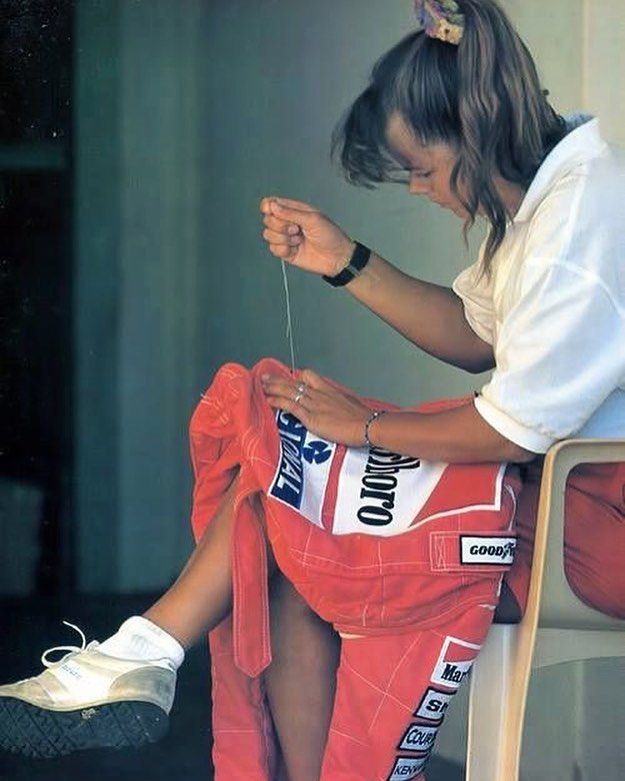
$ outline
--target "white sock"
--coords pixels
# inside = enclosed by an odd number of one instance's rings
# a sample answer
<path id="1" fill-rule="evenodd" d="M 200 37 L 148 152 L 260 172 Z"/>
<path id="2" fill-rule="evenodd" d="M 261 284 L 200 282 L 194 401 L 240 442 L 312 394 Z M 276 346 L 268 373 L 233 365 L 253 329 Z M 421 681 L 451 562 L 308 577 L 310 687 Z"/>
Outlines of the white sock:
<path id="1" fill-rule="evenodd" d="M 110 656 L 127 659 L 150 661 L 167 660 L 174 669 L 178 669 L 184 660 L 185 653 L 183 648 L 177 640 L 160 627 L 142 616 L 132 616 L 121 625 L 117 632 L 99 645 L 98 651 Z"/>

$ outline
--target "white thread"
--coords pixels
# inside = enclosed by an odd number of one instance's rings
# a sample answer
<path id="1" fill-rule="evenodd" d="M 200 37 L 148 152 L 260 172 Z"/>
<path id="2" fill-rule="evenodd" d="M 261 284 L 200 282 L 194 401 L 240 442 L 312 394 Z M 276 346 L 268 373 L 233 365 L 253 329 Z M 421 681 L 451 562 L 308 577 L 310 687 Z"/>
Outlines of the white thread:
<path id="1" fill-rule="evenodd" d="M 295 373 L 295 356 L 293 335 L 291 315 L 290 300 L 289 289 L 286 268 L 286 263 L 282 258 L 282 270 L 284 285 L 286 308 L 287 324 L 286 331 L 286 335 L 289 341 L 291 364 L 292 373 Z"/>

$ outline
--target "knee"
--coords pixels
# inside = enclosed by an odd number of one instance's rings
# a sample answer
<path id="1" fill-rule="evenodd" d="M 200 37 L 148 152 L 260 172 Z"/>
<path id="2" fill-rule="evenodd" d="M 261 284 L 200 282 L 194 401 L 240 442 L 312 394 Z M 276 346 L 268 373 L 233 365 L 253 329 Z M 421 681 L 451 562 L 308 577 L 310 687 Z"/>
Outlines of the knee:
<path id="1" fill-rule="evenodd" d="M 572 590 L 581 601 L 593 608 L 603 613 L 619 619 L 625 619 L 625 574 L 622 569 L 607 568 L 603 570 L 589 571 L 572 566 L 567 562 L 565 569 L 567 580 Z"/>
<path id="2" fill-rule="evenodd" d="M 313 617 L 318 618 L 292 584 L 277 568 L 270 581 L 269 588 L 269 597 L 271 610 L 283 617 L 294 619 L 309 619 Z"/>
<path id="3" fill-rule="evenodd" d="M 293 663 L 311 668 L 317 666 L 324 668 L 329 664 L 333 669 L 336 665 L 340 646 L 339 637 L 331 625 L 318 616 L 308 605 L 288 580 L 278 570 L 270 582 L 270 608 L 272 652 L 275 664 L 279 666 Z"/>

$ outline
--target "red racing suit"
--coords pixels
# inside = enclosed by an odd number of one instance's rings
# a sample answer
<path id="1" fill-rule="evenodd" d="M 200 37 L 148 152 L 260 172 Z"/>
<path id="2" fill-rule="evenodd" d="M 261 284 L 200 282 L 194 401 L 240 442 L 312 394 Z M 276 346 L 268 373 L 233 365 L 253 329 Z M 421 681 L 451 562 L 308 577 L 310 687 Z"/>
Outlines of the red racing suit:
<path id="1" fill-rule="evenodd" d="M 272 359 L 263 359 L 250 371 L 236 364 L 224 364 L 198 406 L 190 425 L 191 451 L 196 480 L 192 516 L 194 535 L 199 539 L 238 468 L 238 489 L 234 502 L 232 615 L 210 634 L 213 686 L 214 762 L 217 781 L 272 781 L 276 771 L 276 741 L 264 693 L 262 672 L 271 661 L 268 613 L 266 539 L 280 568 L 314 611 L 336 628 L 342 638 L 335 703 L 321 777 L 322 781 L 401 781 L 421 778 L 449 703 L 468 672 L 491 624 L 504 572 L 511 567 L 516 541 L 512 527 L 520 484 L 516 470 L 500 464 L 456 465 L 429 462 L 375 448 L 346 448 L 311 434 L 294 416 L 268 406 L 259 380 L 263 372 L 291 376 L 287 367 Z M 472 401 L 468 398 L 415 407 L 425 414 Z M 372 409 L 398 409 L 392 405 L 363 398 Z M 261 514 L 251 496 L 260 495 Z"/>

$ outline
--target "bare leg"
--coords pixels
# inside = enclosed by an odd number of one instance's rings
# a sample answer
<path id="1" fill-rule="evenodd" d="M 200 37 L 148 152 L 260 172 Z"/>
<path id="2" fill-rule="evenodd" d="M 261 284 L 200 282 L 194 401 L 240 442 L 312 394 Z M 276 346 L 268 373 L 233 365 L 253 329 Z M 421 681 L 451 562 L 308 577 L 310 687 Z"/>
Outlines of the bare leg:
<path id="1" fill-rule="evenodd" d="M 286 578 L 278 570 L 271 580 L 271 613 L 272 663 L 265 673 L 267 695 L 281 746 L 289 781 L 318 781 L 333 707 L 336 675 L 340 650 L 340 640 L 334 630 L 311 610 Z"/>
<path id="2" fill-rule="evenodd" d="M 269 549 L 270 572 L 274 571 L 271 581 L 271 630 L 273 663 L 264 675 L 270 707 L 279 737 L 289 781 L 318 781 L 334 699 L 335 677 L 340 647 L 338 637 L 331 627 L 314 614 L 276 567 Z M 231 545 L 233 516 L 232 501 L 237 488 L 235 477 L 212 520 L 176 582 L 144 615 L 177 639 L 185 647 L 189 647 L 224 618 L 231 611 L 232 591 Z"/>
<path id="3" fill-rule="evenodd" d="M 233 519 L 232 504 L 236 491 L 237 477 L 223 496 L 221 504 L 175 583 L 144 615 L 178 640 L 183 647 L 187 648 L 194 644 L 203 634 L 216 626 L 230 612 L 232 604 L 232 584 L 231 543 Z"/>

